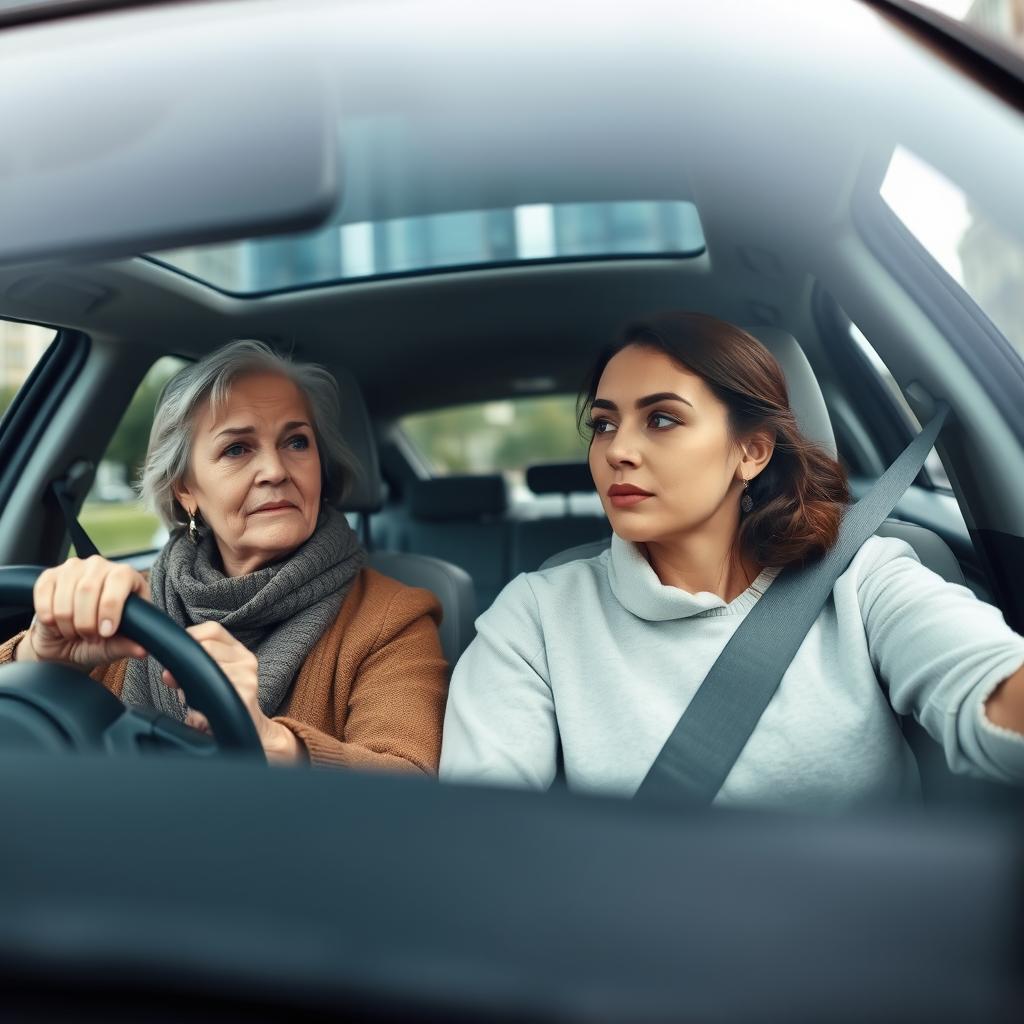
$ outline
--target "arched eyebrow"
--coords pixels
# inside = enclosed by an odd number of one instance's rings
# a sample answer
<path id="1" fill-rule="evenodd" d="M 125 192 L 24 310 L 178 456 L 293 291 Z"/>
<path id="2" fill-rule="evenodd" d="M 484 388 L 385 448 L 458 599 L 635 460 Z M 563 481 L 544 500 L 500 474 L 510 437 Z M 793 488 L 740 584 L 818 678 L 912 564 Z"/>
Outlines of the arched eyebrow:
<path id="1" fill-rule="evenodd" d="M 640 398 L 635 403 L 635 408 L 639 410 L 656 403 L 669 400 L 683 403 L 694 408 L 690 401 L 675 393 L 667 392 L 660 392 Z M 603 399 L 595 399 L 591 404 L 593 408 L 600 408 L 618 412 L 618 406 L 613 402 Z"/>

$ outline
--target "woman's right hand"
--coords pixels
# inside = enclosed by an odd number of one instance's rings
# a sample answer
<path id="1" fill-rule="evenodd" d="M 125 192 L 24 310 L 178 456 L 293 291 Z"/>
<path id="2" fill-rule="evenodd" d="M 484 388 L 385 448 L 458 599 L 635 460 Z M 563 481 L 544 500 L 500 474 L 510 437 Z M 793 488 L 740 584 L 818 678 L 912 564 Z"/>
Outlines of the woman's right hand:
<path id="1" fill-rule="evenodd" d="M 150 601 L 148 581 L 136 570 L 126 565 L 114 563 L 96 555 L 83 560 L 71 558 L 61 565 L 44 571 L 37 579 L 33 591 L 35 617 L 29 630 L 17 647 L 16 661 L 56 661 L 69 663 L 88 670 L 124 657 L 144 657 L 147 653 L 140 645 L 118 634 L 125 602 L 132 593 Z"/>

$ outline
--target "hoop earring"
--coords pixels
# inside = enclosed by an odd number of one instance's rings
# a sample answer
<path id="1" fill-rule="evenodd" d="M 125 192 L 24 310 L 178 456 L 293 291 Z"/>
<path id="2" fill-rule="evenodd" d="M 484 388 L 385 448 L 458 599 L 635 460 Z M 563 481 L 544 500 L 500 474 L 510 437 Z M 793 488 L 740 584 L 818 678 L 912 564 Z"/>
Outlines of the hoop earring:
<path id="1" fill-rule="evenodd" d="M 753 508 L 754 504 L 753 499 L 749 492 L 749 481 L 745 479 L 743 480 L 744 485 L 743 492 L 740 503 L 741 510 L 745 513 L 749 513 Z"/>

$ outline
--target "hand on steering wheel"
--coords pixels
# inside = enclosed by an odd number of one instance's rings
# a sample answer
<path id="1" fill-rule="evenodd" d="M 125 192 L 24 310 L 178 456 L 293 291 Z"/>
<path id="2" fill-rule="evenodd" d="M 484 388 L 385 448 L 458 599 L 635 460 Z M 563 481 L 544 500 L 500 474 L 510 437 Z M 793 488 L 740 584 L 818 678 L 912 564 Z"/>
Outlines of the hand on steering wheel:
<path id="1" fill-rule="evenodd" d="M 45 570 L 39 576 L 33 589 L 35 620 L 15 653 L 18 661 L 52 661 L 75 665 L 87 671 L 125 657 L 143 658 L 147 653 L 141 645 L 118 633 L 125 601 L 134 593 L 149 602 L 150 592 L 147 580 L 134 568 L 95 555 L 83 560 L 72 557 L 59 566 Z"/>
<path id="2" fill-rule="evenodd" d="M 0 738 L 6 733 L 23 743 L 57 749 L 134 752 L 169 745 L 195 753 L 208 754 L 211 748 L 209 739 L 168 717 L 125 706 L 104 687 L 66 665 L 53 661 L 22 660 L 20 646 L 16 663 L 0 667 Z M 185 693 L 189 705 L 204 714 L 215 737 L 215 749 L 265 760 L 264 750 L 250 714 L 233 685 L 205 650 L 163 613 L 133 592 L 124 601 L 116 636 L 166 666 Z M 53 624 L 43 625 L 50 652 L 62 643 L 84 669 L 100 651 L 105 655 L 112 649 L 102 646 L 110 637 L 84 637 L 69 625 L 78 613 L 73 599 L 69 614 L 66 602 L 53 614 Z M 36 583 L 50 570 L 29 566 L 0 567 L 0 607 L 33 606 Z M 101 593 L 80 601 L 79 609 L 95 598 L 97 633 L 103 624 L 99 611 Z"/>

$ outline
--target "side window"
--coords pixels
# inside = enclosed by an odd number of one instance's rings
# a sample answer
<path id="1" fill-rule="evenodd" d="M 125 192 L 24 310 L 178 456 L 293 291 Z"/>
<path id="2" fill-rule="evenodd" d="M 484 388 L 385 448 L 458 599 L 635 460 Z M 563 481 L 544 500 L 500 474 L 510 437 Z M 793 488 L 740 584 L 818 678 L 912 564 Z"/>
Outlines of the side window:
<path id="1" fill-rule="evenodd" d="M 1024 241 L 986 213 L 982 205 L 983 197 L 969 194 L 929 164 L 904 147 L 896 147 L 881 187 L 881 197 L 926 250 L 957 284 L 962 288 L 1024 359 Z"/>
<path id="2" fill-rule="evenodd" d="M 435 475 L 502 473 L 507 480 L 512 504 L 545 504 L 530 493 L 525 482 L 526 468 L 533 464 L 548 462 L 586 462 L 587 446 L 577 430 L 574 395 L 555 395 L 466 405 L 407 416 L 400 421 L 400 427 L 412 446 Z M 577 497 L 586 503 L 585 496 L 574 496 L 573 509 L 578 504 Z"/>
<path id="3" fill-rule="evenodd" d="M 11 321 L 0 320 L 0 420 L 6 412 L 18 391 L 56 336 L 56 332 L 51 328 Z"/>
<path id="4" fill-rule="evenodd" d="M 144 378 L 126 411 L 97 469 L 96 478 L 83 506 L 80 518 L 82 526 L 104 556 L 126 555 L 159 547 L 166 538 L 166 531 L 156 516 L 143 508 L 136 487 L 144 460 L 157 400 L 165 384 L 186 362 L 178 358 L 164 357 L 157 361 Z"/>

